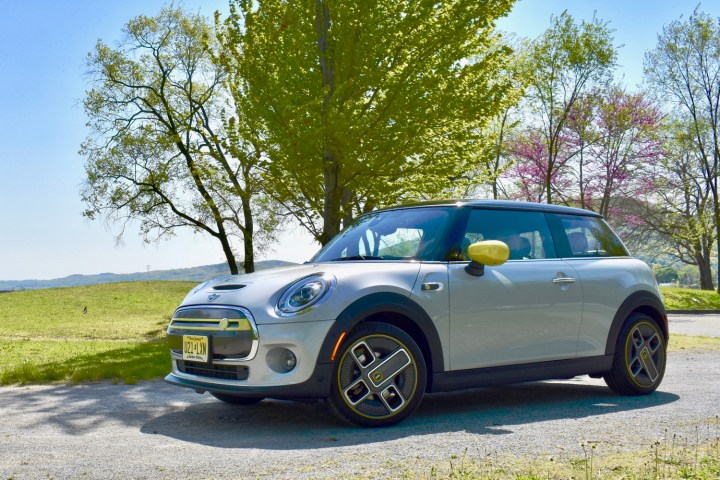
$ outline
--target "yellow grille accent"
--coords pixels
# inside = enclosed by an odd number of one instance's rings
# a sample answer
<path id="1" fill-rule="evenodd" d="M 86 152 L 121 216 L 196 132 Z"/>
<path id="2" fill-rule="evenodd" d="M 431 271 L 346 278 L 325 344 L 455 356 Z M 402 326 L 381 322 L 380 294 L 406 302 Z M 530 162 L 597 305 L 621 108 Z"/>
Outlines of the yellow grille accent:
<path id="1" fill-rule="evenodd" d="M 253 329 L 248 319 L 218 319 L 184 318 L 173 318 L 170 323 L 170 328 L 175 328 L 185 330 L 199 330 L 234 331 L 252 331 Z M 227 321 L 227 327 L 223 329 L 220 324 L 224 321 Z M 187 325 L 185 324 L 202 323 L 202 326 L 196 325 Z"/>

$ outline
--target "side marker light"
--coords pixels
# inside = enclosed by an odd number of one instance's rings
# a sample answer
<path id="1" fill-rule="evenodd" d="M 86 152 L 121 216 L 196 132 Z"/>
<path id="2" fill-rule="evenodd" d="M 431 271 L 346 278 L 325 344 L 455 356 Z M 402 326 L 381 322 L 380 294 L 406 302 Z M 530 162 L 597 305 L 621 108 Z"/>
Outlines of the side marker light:
<path id="1" fill-rule="evenodd" d="M 335 358 L 340 345 L 345 337 L 347 332 L 343 331 L 340 335 L 333 350 L 330 360 L 334 361 Z"/>

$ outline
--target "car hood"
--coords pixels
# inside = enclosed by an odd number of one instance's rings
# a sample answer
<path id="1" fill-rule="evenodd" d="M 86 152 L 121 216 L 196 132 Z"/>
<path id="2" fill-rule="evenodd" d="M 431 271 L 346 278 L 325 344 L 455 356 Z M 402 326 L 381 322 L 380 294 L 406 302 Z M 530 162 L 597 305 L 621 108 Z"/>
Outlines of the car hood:
<path id="1" fill-rule="evenodd" d="M 194 287 L 180 306 L 199 305 L 238 306 L 249 310 L 258 324 L 271 323 L 282 323 L 292 321 L 317 321 L 334 319 L 349 305 L 356 300 L 373 293 L 388 292 L 410 296 L 420 268 L 420 262 L 352 261 L 307 264 L 274 268 L 246 274 L 219 277 Z M 336 281 L 336 288 L 322 304 L 299 315 L 288 317 L 280 317 L 274 310 L 280 297 L 291 284 L 303 278 L 317 274 L 332 275 Z"/>

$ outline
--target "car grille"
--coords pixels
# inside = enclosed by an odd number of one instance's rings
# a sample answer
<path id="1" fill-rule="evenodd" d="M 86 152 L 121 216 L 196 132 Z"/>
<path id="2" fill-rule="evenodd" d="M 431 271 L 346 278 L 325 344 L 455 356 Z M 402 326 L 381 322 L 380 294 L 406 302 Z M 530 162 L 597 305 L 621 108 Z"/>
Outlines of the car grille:
<path id="1" fill-rule="evenodd" d="M 240 360 L 253 358 L 258 342 L 257 328 L 249 312 L 239 307 L 199 306 L 178 308 L 171 320 L 167 332 L 168 345 L 174 354 L 182 356 L 183 344 L 183 338 L 187 335 L 209 336 L 209 346 L 214 360 Z"/>
<path id="2" fill-rule="evenodd" d="M 186 374 L 214 378 L 218 379 L 237 380 L 246 380 L 249 375 L 249 370 L 248 366 L 206 364 L 198 362 L 178 360 L 177 367 L 179 371 Z"/>

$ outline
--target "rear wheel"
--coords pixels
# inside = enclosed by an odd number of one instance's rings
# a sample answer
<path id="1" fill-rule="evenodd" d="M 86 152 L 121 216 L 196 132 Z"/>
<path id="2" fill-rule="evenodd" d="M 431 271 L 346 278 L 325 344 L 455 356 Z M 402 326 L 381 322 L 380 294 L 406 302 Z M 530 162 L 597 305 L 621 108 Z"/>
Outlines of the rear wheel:
<path id="1" fill-rule="evenodd" d="M 424 394 L 427 378 L 425 362 L 420 349 L 414 340 L 402 330 L 389 324 L 370 322 L 359 327 L 340 348 L 333 372 L 330 404 L 335 414 L 353 424 L 369 427 L 379 427 L 393 425 L 408 417 L 419 405 Z"/>
<path id="2" fill-rule="evenodd" d="M 664 375 L 666 362 L 666 339 L 655 321 L 649 316 L 642 314 L 634 314 L 627 319 L 620 332 L 616 345 L 612 368 L 604 377 L 605 382 L 615 392 L 625 395 L 641 395 L 653 392 L 660 384 Z"/>
<path id="3" fill-rule="evenodd" d="M 215 392 L 210 392 L 212 396 L 226 403 L 237 405 L 252 405 L 258 403 L 263 400 L 263 397 L 250 397 L 238 396 L 230 394 L 219 393 Z"/>

